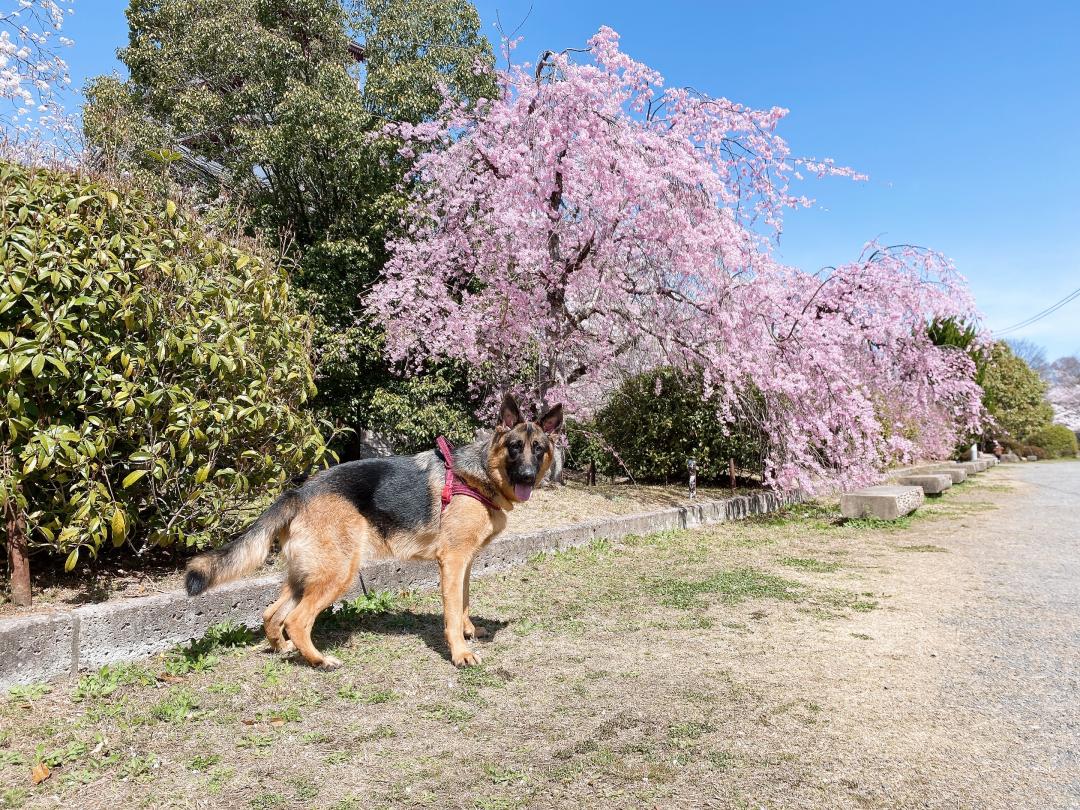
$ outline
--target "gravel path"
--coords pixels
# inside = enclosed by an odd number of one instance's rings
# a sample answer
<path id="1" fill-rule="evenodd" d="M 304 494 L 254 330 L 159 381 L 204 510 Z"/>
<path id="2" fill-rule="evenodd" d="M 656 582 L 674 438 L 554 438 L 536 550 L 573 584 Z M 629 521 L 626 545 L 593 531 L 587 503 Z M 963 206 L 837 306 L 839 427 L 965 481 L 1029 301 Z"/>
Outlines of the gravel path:
<path id="1" fill-rule="evenodd" d="M 971 561 L 977 580 L 981 580 L 965 610 L 946 619 L 946 624 L 955 628 L 963 662 L 946 676 L 946 696 L 967 709 L 983 716 L 991 727 L 1018 738 L 1016 771 L 1045 788 L 1054 807 L 1080 807 L 1080 462 L 1012 465 L 1006 473 L 1019 484 L 992 514 L 977 522 L 982 535 L 959 551 Z M 1020 806 L 1029 806 L 1021 789 L 1014 798 Z"/>

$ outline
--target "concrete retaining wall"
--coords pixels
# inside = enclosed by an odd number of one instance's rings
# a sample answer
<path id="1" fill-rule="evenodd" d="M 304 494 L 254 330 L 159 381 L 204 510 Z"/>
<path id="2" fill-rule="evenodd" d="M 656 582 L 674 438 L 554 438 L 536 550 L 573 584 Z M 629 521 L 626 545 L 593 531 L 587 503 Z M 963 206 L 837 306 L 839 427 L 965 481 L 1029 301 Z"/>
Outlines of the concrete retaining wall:
<path id="1" fill-rule="evenodd" d="M 0 621 L 0 690 L 15 684 L 44 680 L 102 666 L 109 663 L 142 658 L 203 636 L 209 627 L 226 620 L 258 627 L 262 612 L 278 595 L 282 576 L 276 575 L 234 582 L 192 599 L 182 591 L 86 606 Z M 595 520 L 571 526 L 523 534 L 508 534 L 496 539 L 475 561 L 472 573 L 478 577 L 523 563 L 536 554 L 588 544 L 599 539 L 614 539 L 742 519 L 750 515 L 767 513 L 802 500 L 799 494 L 762 493 L 643 513 Z M 410 590 L 437 586 L 438 570 L 435 562 L 404 562 L 389 560 L 368 565 L 362 572 L 368 590 Z M 352 598 L 362 592 L 358 582 L 345 598 Z"/>

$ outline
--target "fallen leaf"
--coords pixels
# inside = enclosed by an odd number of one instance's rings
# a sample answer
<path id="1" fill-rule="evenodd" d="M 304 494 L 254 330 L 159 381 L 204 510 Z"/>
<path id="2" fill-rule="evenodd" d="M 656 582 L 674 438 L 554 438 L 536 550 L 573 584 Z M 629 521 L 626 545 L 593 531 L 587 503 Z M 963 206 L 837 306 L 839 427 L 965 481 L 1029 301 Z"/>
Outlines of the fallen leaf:
<path id="1" fill-rule="evenodd" d="M 283 726 L 285 722 L 283 719 L 277 718 L 272 718 L 270 721 L 270 725 L 273 727 L 278 728 Z"/>
<path id="2" fill-rule="evenodd" d="M 48 779 L 51 775 L 51 770 L 44 762 L 39 762 L 32 768 L 32 781 L 34 785 L 36 785 Z"/>
<path id="3" fill-rule="evenodd" d="M 242 719 L 241 722 L 245 725 L 250 726 L 254 725 L 256 721 L 252 719 Z"/>
<path id="4" fill-rule="evenodd" d="M 156 676 L 159 681 L 171 684 L 175 684 L 184 682 L 184 677 L 173 675 L 166 673 L 162 673 Z"/>

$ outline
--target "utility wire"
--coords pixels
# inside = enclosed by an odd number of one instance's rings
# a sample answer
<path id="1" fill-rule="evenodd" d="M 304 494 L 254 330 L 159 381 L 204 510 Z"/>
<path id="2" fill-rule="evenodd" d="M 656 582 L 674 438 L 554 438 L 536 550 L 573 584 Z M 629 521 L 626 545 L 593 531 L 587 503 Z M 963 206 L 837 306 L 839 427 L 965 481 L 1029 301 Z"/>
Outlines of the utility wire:
<path id="1" fill-rule="evenodd" d="M 999 337 L 1008 333 L 1027 327 L 1044 318 L 1052 314 L 1070 302 L 1075 299 L 1080 298 L 1080 289 L 1077 289 L 1056 303 L 1046 309 L 1027 319 L 1005 329 L 997 331 L 995 335 Z"/>

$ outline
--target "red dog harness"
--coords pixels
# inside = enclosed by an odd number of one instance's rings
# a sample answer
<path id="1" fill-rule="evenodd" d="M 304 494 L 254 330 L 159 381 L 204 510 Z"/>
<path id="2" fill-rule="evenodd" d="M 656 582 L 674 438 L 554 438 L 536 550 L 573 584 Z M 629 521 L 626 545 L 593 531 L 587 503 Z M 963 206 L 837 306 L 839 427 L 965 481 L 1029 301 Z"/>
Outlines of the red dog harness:
<path id="1" fill-rule="evenodd" d="M 495 510 L 501 509 L 494 502 L 482 493 L 454 474 L 452 456 L 453 447 L 444 436 L 439 436 L 437 440 L 437 446 L 443 458 L 446 469 L 445 482 L 441 497 L 442 509 L 446 509 L 454 495 L 464 495 L 476 499 L 489 508 Z"/>

